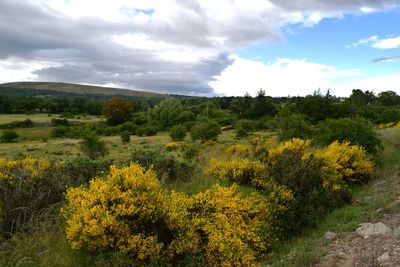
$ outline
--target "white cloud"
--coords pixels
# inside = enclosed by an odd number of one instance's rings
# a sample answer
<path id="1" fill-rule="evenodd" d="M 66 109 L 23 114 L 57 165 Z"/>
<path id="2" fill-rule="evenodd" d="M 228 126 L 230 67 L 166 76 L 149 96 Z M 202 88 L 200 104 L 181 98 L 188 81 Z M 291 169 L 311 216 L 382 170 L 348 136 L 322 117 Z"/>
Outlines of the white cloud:
<path id="1" fill-rule="evenodd" d="M 400 36 L 398 37 L 389 37 L 380 39 L 378 36 L 375 35 L 370 37 L 361 39 L 355 43 L 352 44 L 352 46 L 357 47 L 362 45 L 366 45 L 372 47 L 372 48 L 383 49 L 389 49 L 400 48 Z"/>
<path id="2" fill-rule="evenodd" d="M 303 95 L 311 94 L 316 90 L 320 88 L 325 90 L 334 87 L 333 80 L 337 78 L 362 75 L 359 70 L 339 70 L 332 66 L 311 62 L 303 60 L 284 58 L 268 64 L 258 61 L 245 59 L 235 55 L 230 57 L 235 61 L 229 66 L 218 76 L 214 77 L 215 81 L 208 83 L 216 92 L 220 94 L 241 96 L 247 92 L 252 95 L 255 95 L 258 89 L 262 88 L 266 90 L 267 94 L 272 96 Z"/>
<path id="3" fill-rule="evenodd" d="M 400 94 L 400 73 L 395 74 L 385 75 L 376 77 L 368 78 L 361 79 L 357 81 L 336 86 L 334 92 L 335 94 L 340 95 L 348 96 L 351 92 L 352 89 L 358 89 L 374 91 L 377 95 L 380 92 L 389 90 L 394 91 Z"/>

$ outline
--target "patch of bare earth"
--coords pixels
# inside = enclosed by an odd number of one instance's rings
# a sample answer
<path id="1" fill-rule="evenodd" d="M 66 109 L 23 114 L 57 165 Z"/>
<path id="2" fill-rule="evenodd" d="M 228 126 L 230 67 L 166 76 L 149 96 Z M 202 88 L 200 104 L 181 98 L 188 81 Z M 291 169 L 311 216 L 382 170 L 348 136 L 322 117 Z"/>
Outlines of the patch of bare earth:
<path id="1" fill-rule="evenodd" d="M 400 267 L 400 177 L 396 175 L 389 178 L 373 182 L 373 195 L 370 196 L 370 201 L 376 201 L 380 198 L 387 198 L 389 200 L 385 206 L 378 210 L 371 216 L 370 221 L 351 232 L 339 233 L 326 233 L 327 243 L 318 248 L 324 255 L 315 266 L 320 267 L 333 267 L 338 266 L 342 267 L 365 266 L 381 266 Z"/>

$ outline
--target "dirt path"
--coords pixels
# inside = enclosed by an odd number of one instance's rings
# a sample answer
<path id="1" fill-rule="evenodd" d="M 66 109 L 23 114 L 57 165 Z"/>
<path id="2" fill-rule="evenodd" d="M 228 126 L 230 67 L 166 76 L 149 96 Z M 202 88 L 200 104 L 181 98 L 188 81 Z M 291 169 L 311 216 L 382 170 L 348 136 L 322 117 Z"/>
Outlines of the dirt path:
<path id="1" fill-rule="evenodd" d="M 371 215 L 370 221 L 364 223 L 374 223 L 381 222 L 391 229 L 386 231 L 388 232 L 369 236 L 369 237 L 362 236 L 355 231 L 351 232 L 332 234 L 326 245 L 324 245 L 318 248 L 324 255 L 315 266 L 320 267 L 333 267 L 338 266 L 342 267 L 365 266 L 381 266 L 400 267 L 400 176 L 397 175 L 390 178 L 373 182 L 373 194 L 370 200 L 374 201 L 381 197 L 390 197 L 391 199 L 388 204 L 381 208 Z"/>

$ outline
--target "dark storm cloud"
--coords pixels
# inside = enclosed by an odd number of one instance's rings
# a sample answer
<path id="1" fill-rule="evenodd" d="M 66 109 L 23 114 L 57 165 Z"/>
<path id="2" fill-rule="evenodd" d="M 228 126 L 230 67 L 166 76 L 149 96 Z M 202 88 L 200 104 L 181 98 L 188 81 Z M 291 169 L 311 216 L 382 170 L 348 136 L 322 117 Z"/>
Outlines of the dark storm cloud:
<path id="1" fill-rule="evenodd" d="M 363 6 L 377 7 L 379 2 L 384 6 L 398 1 L 369 1 L 365 0 L 341 1 L 292 1 L 272 0 L 275 5 L 273 10 L 246 12 L 237 11 L 232 18 L 221 21 L 207 13 L 199 1 L 177 0 L 179 10 L 172 12 L 169 20 L 150 19 L 144 24 L 133 20 L 110 21 L 97 17 L 71 18 L 51 8 L 43 1 L 32 1 L 0 0 L 0 59 L 18 58 L 27 60 L 51 62 L 53 66 L 34 71 L 40 81 L 59 81 L 76 83 L 105 84 L 112 83 L 122 87 L 172 93 L 193 94 L 212 94 L 213 90 L 207 85 L 212 79 L 233 62 L 228 59 L 228 53 L 245 45 L 267 39 L 279 40 L 283 39 L 279 30 L 281 26 L 291 22 L 286 12 L 319 11 L 332 12 L 357 9 Z M 197 60 L 169 60 L 160 56 L 156 49 L 129 48 L 115 42 L 112 36 L 126 34 L 145 34 L 151 40 L 161 42 L 191 51 L 205 51 L 205 56 L 197 57 Z M 122 12 L 133 16 L 139 12 L 144 12 L 139 9 L 126 10 Z"/>

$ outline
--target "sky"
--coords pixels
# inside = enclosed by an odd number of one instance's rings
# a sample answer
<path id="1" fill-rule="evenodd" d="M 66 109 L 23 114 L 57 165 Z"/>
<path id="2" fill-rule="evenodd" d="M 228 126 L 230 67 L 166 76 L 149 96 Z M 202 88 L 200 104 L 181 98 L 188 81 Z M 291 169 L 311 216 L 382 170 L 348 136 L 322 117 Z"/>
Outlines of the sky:
<path id="1" fill-rule="evenodd" d="M 372 90 L 377 94 L 382 91 L 392 90 L 400 94 L 400 0 L 159 0 L 0 0 L 0 83 L 26 81 L 45 81 L 87 84 L 175 94 L 215 96 L 242 96 L 246 94 L 255 95 L 259 89 L 265 90 L 268 96 L 304 96 L 318 90 L 338 96 L 350 96 L 352 89 Z"/>

